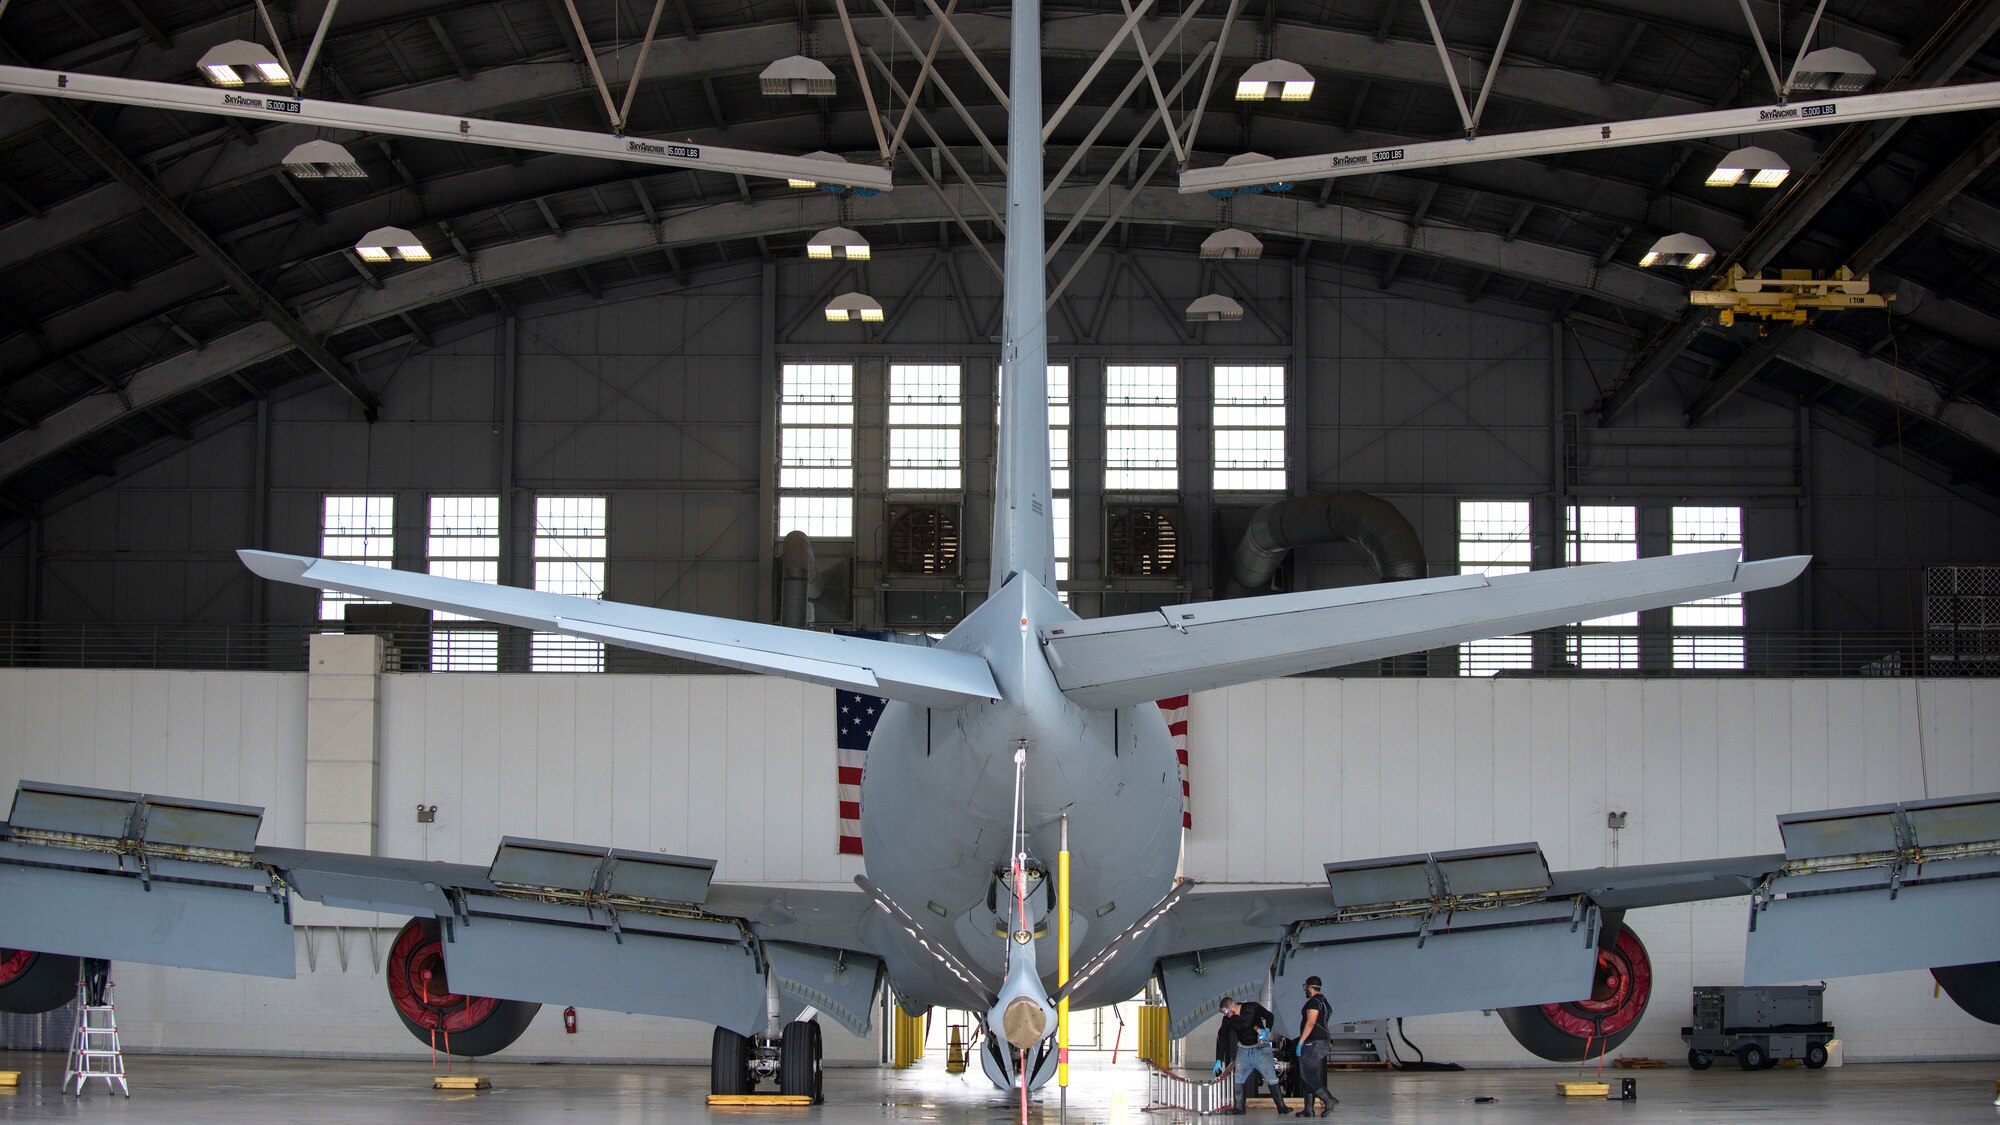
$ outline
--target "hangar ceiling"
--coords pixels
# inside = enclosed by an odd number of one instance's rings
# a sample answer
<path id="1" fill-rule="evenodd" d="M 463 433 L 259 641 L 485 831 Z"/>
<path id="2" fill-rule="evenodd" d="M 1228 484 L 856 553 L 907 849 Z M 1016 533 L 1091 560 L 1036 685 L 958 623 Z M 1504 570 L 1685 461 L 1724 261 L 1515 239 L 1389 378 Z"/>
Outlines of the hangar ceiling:
<path id="1" fill-rule="evenodd" d="M 0 98 L 0 522 L 46 513 L 286 389 L 332 379 L 371 415 L 370 358 L 449 337 L 550 300 L 694 286 L 800 253 L 810 232 L 839 223 L 860 228 L 881 255 L 998 244 L 987 201 L 998 199 L 999 98 L 947 36 L 929 86 L 894 161 L 897 191 L 851 200 L 741 177 L 384 136 L 341 134 L 368 179 L 294 180 L 279 160 L 315 129 L 11 94 Z M 1267 252 L 1428 302 L 1494 307 L 1562 320 L 1627 352 L 1592 411 L 1600 425 L 1619 426 L 1636 395 L 1676 397 L 1692 427 L 1742 393 L 1809 405 L 1903 450 L 1957 487 L 2000 497 L 2000 208 L 1990 164 L 2000 153 L 2000 117 L 1982 111 L 1758 135 L 1795 168 L 1782 191 L 1714 190 L 1702 182 L 1729 139 L 1305 182 L 1290 194 L 1238 197 L 1228 218 L 1265 238 Z M 1168 0 L 1137 20 L 1170 96 L 1178 126 L 1194 106 L 1218 38 L 1223 62 L 1188 159 L 1201 168 L 1249 150 L 1278 157 L 1451 137 L 1464 129 L 1420 0 Z M 653 6 L 640 0 L 578 0 L 582 38 L 562 0 L 457 3 L 345 0 L 332 24 L 307 93 L 317 98 L 606 132 L 608 115 L 585 54 L 621 97 L 635 69 Z M 795 154 L 821 149 L 875 163 L 881 151 L 832 0 L 667 0 L 630 109 L 630 134 Z M 1532 0 L 1520 5 L 1482 123 L 1485 134 L 1766 103 L 1770 84 L 1736 2 Z M 1136 50 L 1127 38 L 1050 139 L 1051 167 L 1077 156 L 1077 170 L 1049 202 L 1051 236 L 1079 215 L 1120 214 L 1106 241 L 1121 250 L 1188 254 L 1220 223 L 1216 200 L 1177 193 Z M 0 63 L 193 84 L 200 54 L 223 40 L 262 38 L 254 6 L 233 1 L 16 0 L 0 9 Z M 1893 316 L 1848 312 L 1793 331 L 1716 330 L 1688 311 L 1686 295 L 1707 271 L 1641 271 L 1635 261 L 1658 236 L 1689 229 L 1753 268 L 1862 266 L 1897 297 Z M 1832 0 L 1813 38 L 1863 53 L 1888 89 L 1991 80 L 2000 4 L 1902 5 Z M 878 108 L 892 130 L 939 25 L 922 0 L 847 0 Z M 1046 5 L 1046 103 L 1058 105 L 1125 20 L 1124 0 Z M 1431 5 L 1464 89 L 1477 91 L 1514 7 L 1510 0 L 1440 0 Z M 1269 56 L 1305 62 L 1321 81 L 1310 103 L 1240 107 L 1227 94 L 1243 66 Z M 839 78 L 834 97 L 764 97 L 758 71 L 795 52 L 826 60 Z M 1006 4 L 957 0 L 952 30 L 991 71 L 1004 74 Z M 428 267 L 373 268 L 351 252 L 359 233 L 388 223 L 417 230 L 438 258 Z M 1749 4 L 1777 59 L 1794 54 L 1817 5 L 1791 0 Z M 323 5 L 271 5 L 288 57 L 302 58 Z M 1085 223 L 1051 267 L 1059 278 L 1097 223 Z"/>

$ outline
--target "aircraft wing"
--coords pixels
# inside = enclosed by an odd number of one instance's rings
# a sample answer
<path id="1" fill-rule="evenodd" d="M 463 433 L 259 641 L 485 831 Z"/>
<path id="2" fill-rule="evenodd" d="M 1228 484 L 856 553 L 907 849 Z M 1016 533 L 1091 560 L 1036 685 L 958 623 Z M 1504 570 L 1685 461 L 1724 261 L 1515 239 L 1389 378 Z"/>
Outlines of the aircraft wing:
<path id="1" fill-rule="evenodd" d="M 1738 551 L 1728 550 L 1497 576 L 1465 575 L 1172 606 L 1152 612 L 1046 626 L 1040 637 L 1058 683 L 1068 697 L 1085 706 L 1103 709 L 1617 614 L 1783 585 L 1804 570 L 1809 555 L 1741 563 Z"/>
<path id="2" fill-rule="evenodd" d="M 270 552 L 243 550 L 237 554 L 260 577 L 309 587 L 329 589 L 536 630 L 554 632 L 754 672 L 770 674 L 932 707 L 947 708 L 999 696 L 989 665 L 973 654 L 557 594 Z"/>
<path id="3" fill-rule="evenodd" d="M 1304 977 L 1321 976 L 1335 1022 L 1560 1003 L 1591 996 L 1600 947 L 1616 937 L 1630 909 L 1748 895 L 1745 984 L 1766 984 L 1991 961 L 1991 919 L 2000 915 L 2000 793 L 1780 816 L 1785 853 L 1709 860 L 1550 872 L 1538 845 L 1531 843 L 1326 864 L 1322 886 L 1194 891 L 1170 915 L 1157 945 L 1155 970 L 1169 1006 L 1170 1034 L 1177 1038 L 1214 1013 L 1219 996 L 1257 994 L 1267 985 L 1280 1000 L 1297 997 Z M 1295 1030 L 1296 1006 L 1275 1007 L 1283 1028 Z"/>
<path id="4" fill-rule="evenodd" d="M 255 846 L 261 808 L 23 781 L 0 840 L 0 947 L 285 978 L 294 976 L 293 900 L 439 921 L 451 988 L 462 994 L 689 1018 L 752 1034 L 766 1025 L 767 968 L 792 1013 L 809 1006 L 857 1034 L 867 1033 L 885 971 L 880 951 L 889 937 L 873 901 L 857 890 L 806 890 L 713 884 L 714 861 L 580 844 L 504 838 L 487 866 Z"/>

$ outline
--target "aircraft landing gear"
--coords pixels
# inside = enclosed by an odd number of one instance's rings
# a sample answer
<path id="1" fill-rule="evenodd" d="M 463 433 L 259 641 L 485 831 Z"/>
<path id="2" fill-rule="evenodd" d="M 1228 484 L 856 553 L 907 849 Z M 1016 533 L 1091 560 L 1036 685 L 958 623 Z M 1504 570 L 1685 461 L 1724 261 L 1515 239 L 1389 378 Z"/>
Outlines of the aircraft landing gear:
<path id="1" fill-rule="evenodd" d="M 786 1026 L 780 1038 L 744 1036 L 719 1026 L 714 1031 L 711 1052 L 711 1095 L 755 1095 L 760 1084 L 773 1083 L 783 1095 L 811 1097 L 816 1105 L 823 1099 L 823 1039 L 818 1022 L 798 1020 Z"/>

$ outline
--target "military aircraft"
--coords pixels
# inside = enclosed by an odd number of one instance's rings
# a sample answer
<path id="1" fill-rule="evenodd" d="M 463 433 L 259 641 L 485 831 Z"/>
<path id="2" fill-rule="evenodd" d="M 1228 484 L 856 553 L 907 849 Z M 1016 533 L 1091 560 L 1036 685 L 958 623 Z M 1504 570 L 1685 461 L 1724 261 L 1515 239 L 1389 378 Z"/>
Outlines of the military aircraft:
<path id="1" fill-rule="evenodd" d="M 820 1019 L 866 1034 L 882 986 L 909 1013 L 940 1006 L 986 1013 L 977 1053 L 996 1086 L 1034 1089 L 1056 1069 L 1056 1000 L 1083 1008 L 1123 1001 L 1157 980 L 1177 1037 L 1214 1012 L 1221 994 L 1292 993 L 1305 975 L 1324 977 L 1337 1020 L 1497 1008 L 1526 1048 L 1556 1060 L 1614 1047 L 1633 1031 L 1650 995 L 1650 960 L 1623 916 L 1636 907 L 1748 894 L 1754 901 L 1746 978 L 1752 983 L 1933 966 L 1961 1007 L 2000 1023 L 2000 966 L 1988 960 L 2000 878 L 2000 795 L 1784 817 L 1786 854 L 1552 874 L 1533 843 L 1327 865 L 1326 887 L 1210 890 L 1177 878 L 1182 799 L 1175 755 L 1155 699 L 1786 583 L 1802 573 L 1806 557 L 1743 562 L 1734 550 L 1501 576 L 1464 575 L 1171 606 L 1155 612 L 1082 621 L 1057 598 L 1052 548 L 1044 306 L 1039 0 L 1014 0 L 1001 406 L 989 597 L 931 649 L 246 549 L 241 559 L 260 576 L 882 696 L 862 788 L 866 875 L 853 892 L 713 885 L 713 861 L 508 837 L 488 867 L 257 847 L 260 809 L 24 782 L 0 839 L 0 1009 L 46 1011 L 73 996 L 77 955 L 292 976 L 290 897 L 411 916 L 387 959 L 389 999 L 411 1032 L 467 1055 L 499 1051 L 518 1037 L 543 1001 L 672 1016 L 713 1023 L 712 1090 L 735 1094 L 773 1077 L 785 1093 L 819 1093 Z M 1078 861 L 1061 918 L 1052 864 L 1065 840 Z M 1063 933 L 1080 965 L 1065 984 L 1050 972 Z"/>

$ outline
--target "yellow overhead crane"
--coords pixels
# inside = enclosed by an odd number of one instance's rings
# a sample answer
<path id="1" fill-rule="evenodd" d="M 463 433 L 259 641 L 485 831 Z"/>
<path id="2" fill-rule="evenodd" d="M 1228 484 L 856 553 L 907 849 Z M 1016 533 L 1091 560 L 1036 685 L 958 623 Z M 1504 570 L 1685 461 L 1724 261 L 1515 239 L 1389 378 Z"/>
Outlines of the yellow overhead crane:
<path id="1" fill-rule="evenodd" d="M 1820 276 L 1811 270 L 1786 269 L 1770 274 L 1749 274 L 1739 265 L 1732 265 L 1726 276 L 1718 280 L 1712 288 L 1694 290 L 1690 295 L 1691 306 L 1714 308 L 1722 326 L 1731 326 L 1739 316 L 1803 326 L 1817 312 L 1859 309 L 1885 309 L 1894 296 L 1870 292 L 1869 276 L 1855 277 L 1847 267 L 1837 269 L 1829 276 Z"/>

